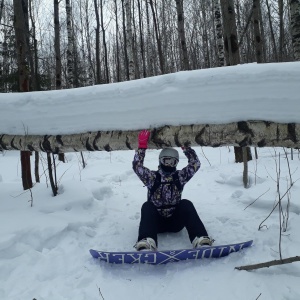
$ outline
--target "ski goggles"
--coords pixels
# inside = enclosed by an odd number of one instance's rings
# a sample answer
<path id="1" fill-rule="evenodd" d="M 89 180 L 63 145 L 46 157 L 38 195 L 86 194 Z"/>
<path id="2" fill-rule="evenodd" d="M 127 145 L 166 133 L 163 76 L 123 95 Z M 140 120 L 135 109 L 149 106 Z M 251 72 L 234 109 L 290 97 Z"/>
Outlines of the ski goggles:
<path id="1" fill-rule="evenodd" d="M 172 157 L 161 157 L 160 159 L 160 163 L 165 166 L 174 167 L 176 167 L 178 163 L 178 160 L 176 158 Z"/>

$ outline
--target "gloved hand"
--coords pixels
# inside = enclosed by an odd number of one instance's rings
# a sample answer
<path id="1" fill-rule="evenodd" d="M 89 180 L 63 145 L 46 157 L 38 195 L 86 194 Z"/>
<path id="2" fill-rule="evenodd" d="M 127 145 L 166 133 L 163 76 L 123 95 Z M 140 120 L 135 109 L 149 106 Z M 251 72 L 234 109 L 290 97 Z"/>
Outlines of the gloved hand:
<path id="1" fill-rule="evenodd" d="M 143 130 L 139 133 L 138 138 L 138 148 L 143 149 L 147 149 L 148 147 L 148 142 L 150 135 L 150 131 L 146 130 Z"/>

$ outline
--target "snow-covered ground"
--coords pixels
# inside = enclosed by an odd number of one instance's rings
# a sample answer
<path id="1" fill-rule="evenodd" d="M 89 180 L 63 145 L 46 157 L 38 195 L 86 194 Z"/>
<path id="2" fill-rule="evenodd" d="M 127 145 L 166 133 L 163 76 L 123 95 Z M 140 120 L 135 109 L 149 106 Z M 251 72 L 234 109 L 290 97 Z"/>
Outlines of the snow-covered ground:
<path id="1" fill-rule="evenodd" d="M 217 148 L 194 148 L 201 159 L 202 165 L 200 170 L 186 186 L 182 196 L 193 202 L 210 235 L 216 240 L 215 244 L 222 244 L 254 240 L 252 247 L 224 258 L 175 263 L 162 266 L 140 265 L 111 265 L 94 260 L 89 253 L 90 248 L 109 251 L 132 250 L 137 238 L 141 206 L 146 199 L 146 189 L 134 173 L 131 166 L 134 151 L 97 152 L 83 152 L 88 166 L 82 170 L 79 153 L 66 153 L 67 163 L 57 165 L 59 185 L 59 196 L 53 197 L 44 171 L 47 167 L 44 154 L 40 166 L 41 182 L 32 189 L 32 208 L 30 191 L 22 191 L 19 152 L 9 151 L 0 153 L 0 299 L 7 300 L 56 300 L 173 299 L 231 299 L 300 300 L 300 262 L 247 272 L 235 270 L 233 267 L 279 259 L 279 216 L 278 207 L 264 223 L 262 229 L 258 230 L 259 225 L 270 213 L 277 201 L 277 176 L 280 168 L 280 194 L 284 194 L 289 187 L 290 175 L 294 184 L 290 192 L 289 217 L 287 231 L 282 235 L 281 248 L 283 258 L 299 255 L 300 243 L 300 170 L 300 156 L 298 151 L 294 150 L 294 160 L 288 154 L 290 169 L 283 149 L 262 148 L 258 150 L 259 159 L 249 162 L 250 187 L 244 190 L 242 182 L 242 165 L 234 163 L 233 149 L 227 147 Z M 194 103 L 199 111 L 198 123 L 218 120 L 259 119 L 268 116 L 269 120 L 287 122 L 300 121 L 299 86 L 299 63 L 287 64 L 253 65 L 211 70 L 196 71 L 197 75 L 192 81 L 193 73 L 184 72 L 128 83 L 57 92 L 30 93 L 27 98 L 16 94 L 0 95 L 0 131 L 12 134 L 23 133 L 22 122 L 33 133 L 41 134 L 48 130 L 69 133 L 80 128 L 84 130 L 102 129 L 106 126 L 141 128 L 166 123 L 178 124 L 184 119 L 176 117 L 182 115 L 181 109 L 187 105 L 184 121 L 196 120 L 197 114 L 190 105 Z M 159 236 L 159 249 L 177 249 L 190 247 L 187 231 L 174 234 L 163 234 Z M 157 169 L 159 150 L 147 150 L 145 165 L 152 169 Z M 150 83 L 167 81 L 175 77 L 177 84 L 160 85 L 168 96 L 164 99 L 162 90 L 154 94 L 159 85 L 153 90 Z M 237 90 L 233 93 L 220 83 L 230 79 L 229 74 L 233 74 Z M 221 79 L 213 86 L 209 80 L 204 85 L 201 77 L 211 72 Z M 114 86 L 121 88 L 105 102 L 104 91 Z M 186 95 L 182 104 L 177 98 L 175 107 L 169 97 L 179 92 Z M 222 94 L 224 100 L 210 103 L 204 95 L 213 100 L 212 90 Z M 264 96 L 260 98 L 253 85 L 254 81 L 259 83 Z M 104 114 L 96 120 L 96 113 L 103 110 L 116 121 L 111 122 Z M 179 148 L 180 154 L 179 169 L 188 162 Z M 228 109 L 235 94 L 234 102 L 241 101 L 236 109 Z M 193 83 L 195 88 L 188 89 L 179 82 Z M 119 106 L 113 105 L 121 96 L 126 103 Z M 283 214 L 287 212 L 287 196 L 283 200 Z M 134 105 L 127 105 L 134 94 Z M 199 76 L 199 89 L 194 83 Z M 92 105 L 88 101 L 93 92 Z M 85 98 L 80 97 L 85 90 Z M 143 89 L 136 88 L 140 83 Z M 213 114 L 214 108 L 218 114 Z"/>
<path id="2" fill-rule="evenodd" d="M 100 300 L 99 288 L 104 299 L 199 299 L 205 298 L 214 299 L 255 299 L 261 294 L 260 299 L 268 300 L 281 299 L 300 300 L 300 262 L 250 272 L 233 270 L 238 266 L 279 259 L 279 214 L 277 209 L 265 223 L 266 227 L 258 231 L 259 224 L 268 216 L 276 200 L 276 169 L 274 149 L 266 148 L 259 150 L 259 159 L 250 162 L 251 187 L 244 190 L 242 183 L 242 165 L 234 163 L 233 151 L 225 147 L 219 149 L 205 148 L 195 148 L 202 162 L 202 168 L 186 186 L 183 196 L 192 200 L 215 243 L 222 244 L 254 239 L 254 245 L 250 248 L 221 259 L 174 263 L 163 266 L 135 265 L 131 266 L 111 265 L 94 260 L 89 253 L 90 248 L 115 251 L 132 249 L 137 237 L 141 205 L 146 199 L 146 189 L 131 169 L 133 151 L 85 153 L 88 166 L 82 171 L 78 154 L 66 154 L 68 162 L 58 166 L 61 194 L 53 198 L 43 175 L 42 182 L 32 189 L 33 207 L 29 201 L 31 197 L 29 192 L 23 192 L 20 177 L 19 152 L 6 152 L 0 156 L 0 299 L 11 300 L 23 299 L 52 300 L 70 299 L 83 300 Z M 299 255 L 300 243 L 300 205 L 299 201 L 300 185 L 298 180 L 292 189 L 288 230 L 282 237 L 282 254 L 284 258 Z M 188 233 L 184 230 L 177 234 L 164 234 L 159 236 L 159 249 L 190 248 Z M 281 195 L 286 191 L 289 178 L 287 162 L 281 149 Z M 156 169 L 159 150 L 147 150 L 145 165 L 151 168 Z M 290 164 L 293 181 L 300 178 L 300 159 L 296 154 Z M 179 168 L 188 163 L 181 153 Z M 263 194 L 254 204 L 245 209 L 250 203 Z"/>

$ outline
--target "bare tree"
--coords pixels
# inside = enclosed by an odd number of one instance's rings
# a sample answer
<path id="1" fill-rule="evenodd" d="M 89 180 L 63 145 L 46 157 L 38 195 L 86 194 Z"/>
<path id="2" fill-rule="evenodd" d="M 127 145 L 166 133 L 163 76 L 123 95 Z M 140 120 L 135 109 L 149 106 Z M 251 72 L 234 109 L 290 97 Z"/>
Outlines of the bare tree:
<path id="1" fill-rule="evenodd" d="M 96 54 L 95 52 L 96 58 L 96 84 L 100 84 L 101 82 L 101 77 L 100 72 L 101 74 L 100 67 L 100 20 L 98 6 L 97 0 L 94 0 L 94 6 L 96 18 L 96 27 L 95 31 L 96 37 Z"/>
<path id="2" fill-rule="evenodd" d="M 104 10 L 103 5 L 103 0 L 100 0 L 100 6 L 101 22 L 102 38 L 104 50 L 104 54 L 105 68 L 105 75 L 106 79 L 105 82 L 108 83 L 110 82 L 109 70 L 108 61 L 108 54 L 106 38 L 106 30 L 104 25 L 104 21 L 103 10 Z"/>
<path id="3" fill-rule="evenodd" d="M 161 75 L 165 73 L 164 59 L 163 56 L 161 39 L 158 26 L 157 17 L 155 12 L 153 0 L 149 0 L 150 7 L 152 12 L 153 21 L 155 32 L 156 39 L 158 51 L 159 61 Z"/>
<path id="4" fill-rule="evenodd" d="M 56 72 L 55 79 L 55 85 L 57 90 L 60 90 L 62 86 L 61 69 L 61 62 L 60 43 L 60 29 L 59 10 L 59 0 L 54 0 L 54 39 L 55 59 L 55 74 Z"/>
<path id="5" fill-rule="evenodd" d="M 282 62 L 283 60 L 284 42 L 284 4 L 283 0 L 278 0 L 278 5 L 279 23 L 279 58 L 279 62 Z"/>
<path id="6" fill-rule="evenodd" d="M 186 43 L 185 30 L 184 21 L 184 17 L 183 0 L 175 0 L 176 3 L 177 15 L 178 33 L 180 41 L 182 53 L 183 61 L 183 68 L 184 70 L 188 70 L 190 69 L 188 57 L 188 53 Z"/>
<path id="7" fill-rule="evenodd" d="M 115 0 L 114 3 L 115 22 L 115 30 L 116 34 L 115 45 L 116 69 L 116 81 L 119 82 L 121 81 L 120 72 L 120 55 L 119 38 L 119 31 L 118 14 L 118 9 L 117 0 Z"/>
<path id="8" fill-rule="evenodd" d="M 74 37 L 72 27 L 72 12 L 71 7 L 70 0 L 66 0 L 65 5 L 66 3 L 66 10 L 67 30 L 68 41 L 67 48 L 67 74 L 68 78 L 67 79 L 69 88 L 73 88 L 74 82 L 74 47 L 73 49 Z"/>
<path id="9" fill-rule="evenodd" d="M 28 24 L 28 0 L 13 0 L 14 12 L 14 23 L 16 43 L 16 48 L 18 65 L 19 75 L 19 86 L 20 92 L 29 92 L 29 76 L 27 63 L 26 59 L 27 55 L 27 43 L 26 38 L 27 34 L 26 30 L 29 28 L 25 25 Z M 31 166 L 30 161 L 31 151 L 21 151 L 21 159 L 22 177 L 22 181 L 24 190 L 32 188 Z M 27 17 L 27 22 L 25 21 Z"/>
<path id="10" fill-rule="evenodd" d="M 262 24 L 260 22 L 260 0 L 253 0 L 253 25 L 255 40 L 255 47 L 256 57 L 257 63 L 262 63 L 263 61 L 262 54 L 263 56 L 263 43 L 261 35 L 261 28 Z"/>
<path id="11" fill-rule="evenodd" d="M 268 13 L 268 18 L 270 30 L 271 35 L 271 39 L 273 47 L 274 57 L 275 55 L 275 60 L 277 61 L 279 60 L 278 55 L 277 47 L 276 45 L 275 34 L 273 29 L 272 14 L 270 4 L 268 0 L 266 0 L 266 2 Z"/>
<path id="12" fill-rule="evenodd" d="M 143 33 L 142 18 L 142 4 L 140 0 L 137 0 L 138 7 L 139 25 L 140 43 L 140 48 L 142 61 L 143 69 L 143 76 L 144 78 L 147 77 L 146 66 L 145 54 L 144 39 Z"/>
<path id="13" fill-rule="evenodd" d="M 300 1 L 298 0 L 290 0 L 290 4 L 291 20 L 290 19 L 291 24 L 291 28 L 292 40 L 294 51 L 294 56 L 295 60 L 300 61 Z"/>

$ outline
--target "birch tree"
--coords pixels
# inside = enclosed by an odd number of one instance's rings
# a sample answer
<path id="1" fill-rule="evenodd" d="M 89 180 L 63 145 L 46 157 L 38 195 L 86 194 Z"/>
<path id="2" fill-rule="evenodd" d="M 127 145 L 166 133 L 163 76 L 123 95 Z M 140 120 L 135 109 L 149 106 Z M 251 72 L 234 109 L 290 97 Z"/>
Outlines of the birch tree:
<path id="1" fill-rule="evenodd" d="M 236 20 L 234 6 L 234 0 L 222 0 L 221 3 L 223 19 L 224 33 L 224 38 L 225 48 L 227 55 L 227 65 L 235 65 L 240 64 L 240 58 L 237 34 Z M 235 155 L 235 162 L 244 162 L 244 170 L 247 168 L 245 162 L 252 159 L 251 152 L 249 148 L 247 148 L 247 151 L 243 151 L 242 147 L 234 147 Z M 245 158 L 245 154 L 247 154 L 247 158 Z"/>
<path id="2" fill-rule="evenodd" d="M 153 63 L 154 59 L 153 54 L 154 56 L 152 49 L 152 40 L 150 24 L 150 14 L 148 5 L 148 1 L 146 0 L 146 12 L 147 30 L 147 64 L 148 76 L 154 76 L 154 70 Z"/>
<path id="3" fill-rule="evenodd" d="M 294 51 L 294 56 L 295 60 L 300 61 L 300 0 L 290 0 L 290 5 L 291 21 L 290 19 L 291 25 L 291 30 L 292 40 Z"/>
<path id="4" fill-rule="evenodd" d="M 240 58 L 238 42 L 236 22 L 236 19 L 234 7 L 234 1 L 232 0 L 222 0 L 221 2 L 222 14 L 223 18 L 224 38 L 225 49 L 226 53 L 227 62 L 227 66 L 240 64 Z"/>
<path id="5" fill-rule="evenodd" d="M 135 78 L 135 66 L 134 62 L 133 45 L 132 23 L 131 6 L 131 0 L 125 0 L 124 7 L 125 5 L 126 19 L 126 39 L 128 59 L 129 75 L 129 80 L 134 80 Z"/>
<path id="6" fill-rule="evenodd" d="M 3 12 L 4 4 L 4 0 L 1 0 L 0 5 L 0 23 L 1 23 Z"/>
<path id="7" fill-rule="evenodd" d="M 217 45 L 218 61 L 218 65 L 219 67 L 224 66 L 225 62 L 224 50 L 223 33 L 222 25 L 221 12 L 220 4 L 219 0 L 213 0 L 214 9 L 215 21 L 215 26 L 216 36 L 217 42 L 216 40 Z"/>

